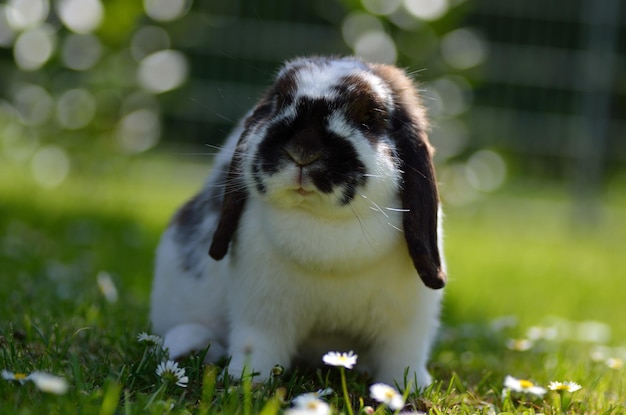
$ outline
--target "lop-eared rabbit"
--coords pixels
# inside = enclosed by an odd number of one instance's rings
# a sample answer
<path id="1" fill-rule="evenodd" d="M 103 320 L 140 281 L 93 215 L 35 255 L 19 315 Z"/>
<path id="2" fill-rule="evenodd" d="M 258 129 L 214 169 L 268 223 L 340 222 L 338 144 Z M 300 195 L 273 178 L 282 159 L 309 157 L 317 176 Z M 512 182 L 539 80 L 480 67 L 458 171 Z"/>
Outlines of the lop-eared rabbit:
<path id="1" fill-rule="evenodd" d="M 207 362 L 230 356 L 228 371 L 231 375 L 258 372 L 257 381 L 267 379 L 276 364 L 289 368 L 295 360 L 317 364 L 325 352 L 354 350 L 360 355 L 357 368 L 368 372 L 379 382 L 400 384 L 406 376 L 414 388 L 426 387 L 432 380 L 425 366 L 439 325 L 440 304 L 446 277 L 441 242 L 441 214 L 426 116 L 415 85 L 401 69 L 387 65 L 366 63 L 358 59 L 314 57 L 288 61 L 279 72 L 274 83 L 234 130 L 216 156 L 214 167 L 203 189 L 175 214 L 158 247 L 150 317 L 155 332 L 164 336 L 164 345 L 173 359 L 208 348 Z"/>

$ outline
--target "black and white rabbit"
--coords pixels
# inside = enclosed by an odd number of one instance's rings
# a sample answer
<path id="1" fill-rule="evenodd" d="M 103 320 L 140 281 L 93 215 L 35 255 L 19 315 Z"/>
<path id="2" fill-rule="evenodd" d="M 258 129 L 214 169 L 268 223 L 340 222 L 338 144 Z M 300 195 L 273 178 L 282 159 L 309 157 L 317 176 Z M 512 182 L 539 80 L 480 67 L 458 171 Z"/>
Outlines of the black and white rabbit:
<path id="1" fill-rule="evenodd" d="M 150 314 L 155 332 L 161 334 L 172 359 L 210 346 L 207 361 L 230 355 L 229 374 L 259 372 L 259 380 L 267 379 L 277 363 L 288 369 L 295 359 L 318 363 L 325 352 L 333 350 L 355 350 L 359 355 L 358 368 L 370 372 L 378 382 L 401 382 L 408 367 L 408 379 L 418 381 L 413 387 L 424 387 L 432 381 L 425 365 L 439 324 L 440 303 L 446 278 L 441 248 L 441 215 L 431 147 L 427 138 L 427 120 L 416 89 L 404 72 L 393 66 L 366 63 L 358 59 L 313 57 L 286 62 L 272 86 L 231 134 L 217 156 L 213 170 L 202 191 L 180 209 L 165 232 L 158 248 Z"/>

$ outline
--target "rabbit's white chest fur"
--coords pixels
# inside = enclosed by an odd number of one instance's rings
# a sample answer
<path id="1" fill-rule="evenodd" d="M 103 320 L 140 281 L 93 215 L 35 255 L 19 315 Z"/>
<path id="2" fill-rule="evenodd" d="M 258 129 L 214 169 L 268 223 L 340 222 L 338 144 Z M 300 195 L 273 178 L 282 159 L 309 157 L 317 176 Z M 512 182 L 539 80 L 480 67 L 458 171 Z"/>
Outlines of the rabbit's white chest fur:
<path id="1" fill-rule="evenodd" d="M 367 358 L 369 349 L 378 343 L 381 336 L 397 336 L 397 340 L 407 347 L 420 349 L 416 343 L 401 340 L 407 336 L 406 327 L 412 327 L 425 335 L 436 328 L 439 303 L 442 292 L 428 289 L 420 282 L 398 231 L 390 232 L 388 244 L 375 246 L 372 241 L 367 241 L 366 229 L 333 223 L 317 224 L 317 230 L 307 233 L 309 256 L 305 259 L 327 269 L 322 270 L 295 261 L 284 253 L 290 249 L 289 242 L 272 232 L 292 232 L 290 220 L 298 220 L 298 214 L 288 218 L 276 227 L 269 227 L 270 221 L 259 226 L 241 227 L 240 241 L 233 249 L 231 267 L 233 282 L 229 301 L 230 313 L 238 320 L 242 320 L 265 331 L 273 342 L 272 350 L 284 350 L 285 355 L 317 358 L 312 362 L 321 362 L 322 353 L 332 350 L 355 350 L 363 357 L 359 366 L 375 371 L 379 365 Z M 345 234 L 345 238 L 330 238 L 327 227 L 340 228 Z M 243 349 L 254 350 L 257 339 L 242 343 Z M 388 355 L 385 364 L 393 365 L 393 355 Z M 238 257 L 237 250 L 245 252 L 245 261 Z M 416 320 L 419 310 L 430 310 Z M 302 244 L 302 238 L 290 242 Z"/>
<path id="2" fill-rule="evenodd" d="M 288 368 L 295 359 L 318 365 L 324 352 L 355 350 L 359 355 L 358 368 L 369 371 L 379 382 L 402 382 L 406 369 L 413 387 L 424 387 L 432 381 L 425 365 L 436 334 L 445 270 L 441 249 L 441 220 L 431 150 L 425 134 L 426 122 L 415 88 L 400 70 L 387 66 L 367 64 L 352 58 L 339 59 L 313 58 L 289 62 L 280 72 L 272 88 L 236 128 L 217 157 L 215 169 L 204 189 L 178 212 L 161 240 L 157 253 L 151 312 L 154 330 L 162 336 L 172 358 L 211 346 L 206 359 L 213 361 L 226 354 L 230 356 L 229 373 L 235 376 L 253 371 L 265 380 L 276 363 Z"/>
<path id="3" fill-rule="evenodd" d="M 232 311 L 254 308 L 253 314 L 262 314 L 258 307 L 272 308 L 272 304 L 283 313 L 289 313 L 278 320 L 284 325 L 287 318 L 302 326 L 302 336 L 325 328 L 330 332 L 339 330 L 366 339 L 374 335 L 381 322 L 386 326 L 406 321 L 421 291 L 436 296 L 441 292 L 423 288 L 409 257 L 400 232 L 386 223 L 382 224 L 373 216 L 363 219 L 356 224 L 352 221 L 326 221 L 322 219 L 313 222 L 309 216 L 305 227 L 301 222 L 302 211 L 283 212 L 279 216 L 271 209 L 262 221 L 243 221 L 245 225 L 241 227 L 238 241 L 233 248 L 230 266 L 234 281 L 233 300 L 238 302 Z M 252 202 L 257 213 L 263 209 Z M 249 295 L 240 295 L 242 290 L 247 291 Z M 375 227 L 385 228 L 383 232 Z M 249 301 L 252 307 L 244 305 Z M 378 240 L 372 240 L 374 234 Z M 239 251 L 244 252 L 240 258 Z"/>

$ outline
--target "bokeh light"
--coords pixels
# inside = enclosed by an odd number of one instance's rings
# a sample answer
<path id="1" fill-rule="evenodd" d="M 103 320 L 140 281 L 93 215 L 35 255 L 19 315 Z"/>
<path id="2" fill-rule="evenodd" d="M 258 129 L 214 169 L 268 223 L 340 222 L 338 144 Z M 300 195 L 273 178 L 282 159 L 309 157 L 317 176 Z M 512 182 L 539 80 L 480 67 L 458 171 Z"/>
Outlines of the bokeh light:
<path id="1" fill-rule="evenodd" d="M 409 13 L 422 20 L 429 21 L 437 20 L 445 15 L 448 10 L 448 0 L 404 0 L 404 6 Z"/>
<path id="2" fill-rule="evenodd" d="M 390 22 L 402 30 L 411 31 L 418 29 L 424 28 L 425 26 L 422 21 L 410 13 L 408 13 L 405 7 L 401 6 L 394 12 L 387 16 Z"/>
<path id="3" fill-rule="evenodd" d="M 161 50 L 166 50 L 170 48 L 170 38 L 167 32 L 163 28 L 156 26 L 144 26 L 136 31 L 132 38 L 130 48 L 132 57 L 139 62 L 147 56 Z"/>
<path id="4" fill-rule="evenodd" d="M 191 5 L 191 0 L 144 0 L 143 3 L 146 14 L 155 21 L 171 21 L 182 17 L 188 12 Z"/>
<path id="5" fill-rule="evenodd" d="M 506 179 L 507 171 L 506 163 L 502 157 L 497 153 L 491 150 L 482 149 L 477 151 L 470 156 L 466 162 L 457 162 L 451 163 L 443 167 L 441 176 L 442 190 L 443 196 L 447 203 L 455 205 L 465 205 L 473 202 L 480 198 L 484 193 L 495 191 L 503 185 Z"/>
<path id="6" fill-rule="evenodd" d="M 428 93 L 433 93 L 433 90 L 436 91 L 438 102 L 437 109 L 437 113 L 432 115 L 447 117 L 457 116 L 468 110 L 471 103 L 472 91 L 468 83 L 464 78 L 456 76 L 457 77 L 443 77 L 430 82 L 427 87 Z"/>
<path id="7" fill-rule="evenodd" d="M 2 144 L 2 152 L 7 158 L 17 162 L 25 162 L 30 158 L 37 148 L 39 144 L 39 139 L 34 129 L 25 127 L 23 124 L 16 122 L 11 122 L 7 120 L 7 122 L 0 124 L 0 136 Z"/>
<path id="8" fill-rule="evenodd" d="M 179 87 L 185 80 L 187 76 L 187 61 L 184 55 L 180 52 L 172 50 L 159 51 L 147 56 L 140 62 L 137 74 L 139 83 L 143 88 L 154 93 L 162 93 Z"/>
<path id="9" fill-rule="evenodd" d="M 469 140 L 469 132 L 465 123 L 458 118 L 452 118 L 438 121 L 436 126 L 430 134 L 430 138 L 436 150 L 435 156 L 440 160 L 444 161 L 461 153 L 465 148 Z"/>
<path id="10" fill-rule="evenodd" d="M 478 33 L 470 29 L 462 28 L 447 33 L 441 40 L 441 54 L 443 58 L 451 67 L 461 70 L 467 69 L 478 65 L 486 59 L 487 52 L 485 43 Z"/>
<path id="11" fill-rule="evenodd" d="M 96 112 L 97 107 L 96 102 L 93 96 L 88 90 L 79 88 L 80 89 L 72 89 L 65 92 L 59 97 L 57 104 L 57 120 L 60 126 L 69 130 L 74 130 L 82 128 L 88 125 L 92 120 Z"/>
<path id="12" fill-rule="evenodd" d="M 401 0 L 362 0 L 363 7 L 370 13 L 378 15 L 388 15 L 393 13 L 399 8 L 401 4 Z"/>
<path id="13" fill-rule="evenodd" d="M 343 38 L 346 44 L 354 49 L 357 42 L 365 33 L 383 31 L 383 24 L 375 17 L 366 13 L 356 12 L 348 15 L 344 20 L 341 26 Z"/>
<path id="14" fill-rule="evenodd" d="M 11 0 L 7 3 L 6 12 L 7 23 L 15 30 L 18 31 L 39 26 L 47 19 L 50 7 L 48 0 Z"/>
<path id="15" fill-rule="evenodd" d="M 119 105 L 119 112 L 122 114 L 128 114 L 135 111 L 144 109 L 149 110 L 155 113 L 159 113 L 159 103 L 156 97 L 152 94 L 143 90 L 138 90 L 127 95 Z"/>
<path id="16" fill-rule="evenodd" d="M 393 64 L 397 58 L 397 53 L 395 44 L 392 38 L 386 33 L 382 31 L 370 31 L 372 32 L 367 32 L 358 37 L 354 46 L 354 54 L 368 61 L 375 62 Z"/>
<path id="17" fill-rule="evenodd" d="M 116 132 L 116 137 L 121 149 L 128 153 L 137 153 L 145 151 L 155 146 L 158 142 L 161 129 L 158 114 L 151 110 L 147 109 L 140 109 L 127 114 L 123 117 L 118 124 Z"/>
<path id="18" fill-rule="evenodd" d="M 44 65 L 50 58 L 55 48 L 56 40 L 55 30 L 48 24 L 44 24 L 38 27 L 24 31 L 16 39 L 13 51 L 15 61 L 19 68 L 25 71 L 35 71 Z"/>
<path id="19" fill-rule="evenodd" d="M 99 60 L 102 54 L 102 46 L 98 37 L 91 34 L 69 34 L 64 41 L 61 50 L 61 57 L 63 62 L 66 67 L 74 70 L 81 71 L 92 68 Z"/>
<path id="20" fill-rule="evenodd" d="M 93 31 L 99 27 L 104 17 L 104 8 L 102 4 L 99 0 L 59 0 L 57 4 L 57 14 L 64 25 L 70 30 L 77 33 L 88 33 Z"/>
<path id="21" fill-rule="evenodd" d="M 0 47 L 8 47 L 12 46 L 15 36 L 15 32 L 10 25 L 7 17 L 7 13 L 8 7 L 5 5 L 0 5 Z"/>
<path id="22" fill-rule="evenodd" d="M 473 154 L 468 160 L 466 164 L 466 173 L 469 183 L 478 190 L 486 192 L 494 191 L 502 186 L 506 178 L 506 166 L 505 162 L 500 155 L 493 151 L 489 150 L 480 150 Z"/>
<path id="23" fill-rule="evenodd" d="M 471 183 L 466 172 L 466 168 L 465 163 L 458 162 L 449 164 L 440 169 L 439 180 L 441 184 L 441 192 L 446 204 L 455 205 L 466 205 L 476 201 L 480 197 L 480 193 Z"/>
<path id="24" fill-rule="evenodd" d="M 31 164 L 31 173 L 36 183 L 46 188 L 53 188 L 59 186 L 68 176 L 70 169 L 70 160 L 65 150 L 60 147 L 53 145 L 47 145 L 37 150 L 32 159 Z"/>
<path id="25" fill-rule="evenodd" d="M 14 104 L 21 122 L 26 125 L 42 125 L 50 118 L 54 111 L 55 104 L 53 99 L 47 91 L 41 86 L 34 84 L 27 84 L 18 88 L 14 96 Z"/>

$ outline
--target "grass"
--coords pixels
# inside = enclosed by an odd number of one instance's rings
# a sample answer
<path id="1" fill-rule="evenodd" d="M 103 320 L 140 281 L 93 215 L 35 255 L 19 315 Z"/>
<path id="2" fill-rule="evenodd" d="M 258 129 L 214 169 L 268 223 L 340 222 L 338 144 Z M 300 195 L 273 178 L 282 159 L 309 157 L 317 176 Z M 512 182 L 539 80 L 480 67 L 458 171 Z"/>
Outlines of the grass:
<path id="1" fill-rule="evenodd" d="M 224 383 L 218 375 L 219 367 L 201 365 L 201 356 L 192 356 L 181 362 L 190 381 L 185 389 L 165 382 L 154 373 L 163 356 L 159 350 L 137 341 L 137 334 L 150 331 L 147 314 L 154 246 L 172 211 L 202 183 L 206 168 L 195 161 L 152 157 L 136 160 L 122 159 L 91 166 L 85 174 L 70 177 L 63 185 L 53 190 L 40 189 L 23 168 L 0 159 L 0 312 L 0 370 L 27 374 L 39 370 L 65 378 L 70 386 L 64 395 L 45 393 L 32 384 L 0 379 L 0 414 L 65 414 L 260 413 L 271 415 L 286 410 L 292 397 L 331 386 L 335 392 L 323 398 L 336 410 L 347 413 L 339 369 L 289 372 L 258 386 L 246 379 L 241 383 Z M 616 194 L 603 204 L 603 221 L 591 226 L 571 221 L 570 203 L 559 191 L 523 190 L 512 186 L 467 207 L 447 207 L 446 236 L 450 282 L 447 290 L 441 335 L 432 357 L 430 369 L 437 381 L 423 393 L 408 395 L 407 409 L 435 414 L 516 413 L 555 413 L 626 414 L 625 368 L 608 368 L 606 358 L 626 358 L 623 275 L 626 264 L 626 199 Z M 503 381 L 506 375 L 529 379 L 545 387 L 551 381 L 573 380 L 583 386 L 575 393 L 547 392 L 542 399 L 516 393 L 503 397 Z M 368 396 L 368 379 L 354 371 L 347 371 L 347 388 L 354 413 L 365 413 L 367 405 L 384 410 Z M 551 337 L 537 339 L 527 351 L 511 350 L 506 344 L 513 339 L 526 339 L 531 326 L 549 327 Z M 110 275 L 120 293 L 117 302 L 110 302 L 101 294 L 95 278 L 102 270 Z"/>

